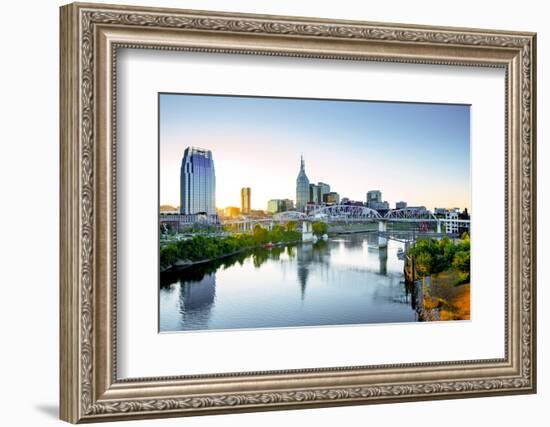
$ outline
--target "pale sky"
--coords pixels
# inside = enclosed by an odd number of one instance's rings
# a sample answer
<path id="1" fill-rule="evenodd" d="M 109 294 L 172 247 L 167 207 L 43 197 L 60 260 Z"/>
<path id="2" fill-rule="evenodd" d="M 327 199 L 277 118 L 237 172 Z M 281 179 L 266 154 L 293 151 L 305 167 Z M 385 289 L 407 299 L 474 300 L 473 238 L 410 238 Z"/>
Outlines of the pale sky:
<path id="1" fill-rule="evenodd" d="M 212 151 L 216 174 L 216 207 L 240 206 L 240 188 L 251 187 L 251 208 L 266 210 L 268 199 L 285 198 L 295 200 L 296 179 L 300 164 L 300 154 L 304 156 L 306 172 L 310 183 L 325 182 L 342 197 L 364 201 L 368 190 L 381 190 L 383 198 L 394 208 L 396 201 L 404 200 L 411 206 L 470 208 L 470 106 L 462 105 L 350 101 L 173 94 L 159 94 L 160 176 L 160 203 L 179 206 L 179 180 L 181 161 L 186 147 L 195 146 Z"/>

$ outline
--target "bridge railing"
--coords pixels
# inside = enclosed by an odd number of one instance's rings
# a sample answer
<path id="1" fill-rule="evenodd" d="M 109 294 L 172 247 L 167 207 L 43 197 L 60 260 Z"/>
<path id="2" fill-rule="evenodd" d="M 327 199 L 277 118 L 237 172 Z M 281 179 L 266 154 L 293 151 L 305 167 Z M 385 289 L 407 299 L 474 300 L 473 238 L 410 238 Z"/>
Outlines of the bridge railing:
<path id="1" fill-rule="evenodd" d="M 271 222 L 305 221 L 344 222 L 369 222 L 373 221 L 398 222 L 434 222 L 439 224 L 452 222 L 453 223 L 470 223 L 470 219 L 446 218 L 436 217 L 432 212 L 426 209 L 421 209 L 407 208 L 390 210 L 383 217 L 378 211 L 364 206 L 346 205 L 333 205 L 329 206 L 323 206 L 316 208 L 307 214 L 303 212 L 293 211 L 288 211 L 277 213 L 268 218 L 243 218 L 223 221 L 224 224 L 243 224 L 256 223 L 263 224 Z"/>

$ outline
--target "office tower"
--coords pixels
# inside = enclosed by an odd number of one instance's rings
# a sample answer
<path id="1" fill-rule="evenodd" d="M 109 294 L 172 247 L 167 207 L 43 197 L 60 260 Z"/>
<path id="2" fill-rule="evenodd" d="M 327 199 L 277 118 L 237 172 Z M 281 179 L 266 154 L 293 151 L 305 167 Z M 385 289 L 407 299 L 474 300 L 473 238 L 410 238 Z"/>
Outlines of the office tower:
<path id="1" fill-rule="evenodd" d="M 309 194 L 310 190 L 309 185 L 309 180 L 305 172 L 305 166 L 304 162 L 303 157 L 301 157 L 300 170 L 298 176 L 296 180 L 296 211 L 304 211 L 305 208 L 309 200 Z"/>
<path id="2" fill-rule="evenodd" d="M 318 197 L 317 197 L 320 204 L 323 203 L 326 194 L 328 194 L 331 190 L 330 185 L 322 182 L 318 182 L 317 187 L 318 193 Z"/>
<path id="3" fill-rule="evenodd" d="M 251 189 L 248 187 L 246 187 L 241 189 L 241 213 L 246 215 L 250 213 L 251 207 Z"/>
<path id="4" fill-rule="evenodd" d="M 184 152 L 180 172 L 180 212 L 185 215 L 203 213 L 211 215 L 216 214 L 215 197 L 215 170 L 211 151 L 195 147 L 187 147 Z"/>
<path id="5" fill-rule="evenodd" d="M 310 183 L 309 186 L 310 191 L 309 196 L 309 202 L 316 204 L 320 204 L 319 195 L 319 188 L 316 184 Z"/>

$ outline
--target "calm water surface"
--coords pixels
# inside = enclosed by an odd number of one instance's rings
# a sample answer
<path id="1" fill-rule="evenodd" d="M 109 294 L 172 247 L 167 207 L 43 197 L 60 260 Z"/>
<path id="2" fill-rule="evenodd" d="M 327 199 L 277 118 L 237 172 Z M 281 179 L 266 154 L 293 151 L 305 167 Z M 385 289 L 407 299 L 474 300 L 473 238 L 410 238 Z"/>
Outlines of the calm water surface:
<path id="1" fill-rule="evenodd" d="M 214 330 L 244 328 L 286 327 L 403 322 L 417 321 L 417 316 L 412 307 L 414 303 L 403 282 L 403 261 L 398 259 L 396 251 L 404 245 L 389 240 L 387 249 L 379 249 L 377 235 L 365 233 L 337 237 L 311 244 L 306 243 L 284 248 L 262 249 L 195 266 L 175 272 L 161 274 L 160 305 L 160 331 Z"/>

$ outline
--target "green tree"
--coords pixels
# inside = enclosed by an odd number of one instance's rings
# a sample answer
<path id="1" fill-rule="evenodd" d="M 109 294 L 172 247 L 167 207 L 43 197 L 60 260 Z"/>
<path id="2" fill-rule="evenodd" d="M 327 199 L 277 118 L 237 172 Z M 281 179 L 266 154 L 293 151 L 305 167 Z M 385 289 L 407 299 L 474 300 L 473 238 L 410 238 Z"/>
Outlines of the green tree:
<path id="1" fill-rule="evenodd" d="M 160 249 L 160 262 L 161 266 L 168 267 L 174 264 L 178 258 L 177 247 L 173 244 L 168 244 Z"/>
<path id="2" fill-rule="evenodd" d="M 453 268 L 459 270 L 464 278 L 469 278 L 470 262 L 470 244 L 469 235 L 465 233 L 462 240 L 456 243 L 445 237 L 439 241 L 435 239 L 429 239 L 417 241 L 415 245 L 410 249 L 409 254 L 415 258 L 418 274 L 424 276 L 444 271 Z"/>
<path id="3" fill-rule="evenodd" d="M 275 225 L 269 234 L 269 240 L 276 242 L 282 241 L 284 238 L 285 233 L 285 229 L 283 226 L 279 225 Z"/>
<path id="4" fill-rule="evenodd" d="M 427 252 L 422 252 L 415 257 L 416 264 L 416 269 L 418 274 L 422 277 L 429 275 L 432 271 L 432 265 L 433 259 L 431 254 Z"/>
<path id="5" fill-rule="evenodd" d="M 459 251 L 455 253 L 452 263 L 452 266 L 462 272 L 469 272 L 470 270 L 470 252 L 468 251 Z"/>
<path id="6" fill-rule="evenodd" d="M 254 227 L 253 232 L 254 240 L 255 240 L 257 244 L 266 243 L 268 240 L 268 230 L 258 224 L 257 223 Z"/>
<path id="7" fill-rule="evenodd" d="M 313 233 L 314 234 L 319 237 L 324 236 L 322 235 L 327 234 L 328 230 L 328 226 L 325 222 L 319 221 L 318 222 L 314 222 L 312 225 L 312 229 Z"/>
<path id="8" fill-rule="evenodd" d="M 297 228 L 297 222 L 295 221 L 290 221 L 286 223 L 286 230 L 289 231 L 295 231 Z"/>

